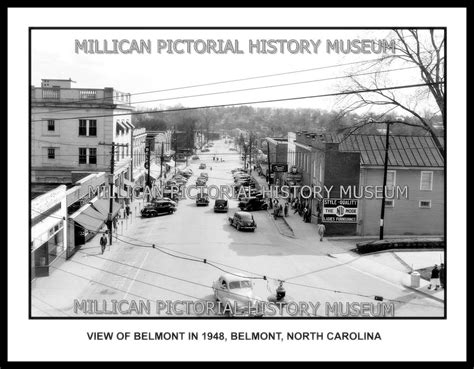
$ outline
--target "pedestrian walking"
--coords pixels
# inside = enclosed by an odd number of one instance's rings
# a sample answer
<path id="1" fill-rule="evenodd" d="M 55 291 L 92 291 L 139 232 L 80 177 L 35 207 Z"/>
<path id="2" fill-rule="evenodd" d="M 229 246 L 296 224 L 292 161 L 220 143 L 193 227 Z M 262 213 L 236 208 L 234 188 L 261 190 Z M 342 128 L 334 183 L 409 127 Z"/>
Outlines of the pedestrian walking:
<path id="1" fill-rule="evenodd" d="M 445 288 L 446 282 L 446 276 L 444 263 L 441 263 L 440 266 L 439 277 L 440 275 L 440 284 L 442 288 Z"/>
<path id="2" fill-rule="evenodd" d="M 325 223 L 321 223 L 319 224 L 318 225 L 318 235 L 320 236 L 320 240 L 322 243 L 324 235 L 326 228 L 324 224 Z"/>
<path id="3" fill-rule="evenodd" d="M 308 209 L 305 207 L 304 206 L 303 213 L 303 222 L 307 221 L 306 220 Z"/>
<path id="4" fill-rule="evenodd" d="M 106 230 L 106 233 L 103 234 L 100 239 L 101 252 L 103 255 L 107 244 L 107 235 L 106 237 L 107 232 Z"/>
<path id="5" fill-rule="evenodd" d="M 125 213 L 127 218 L 129 217 L 130 213 L 130 206 L 127 204 L 125 208 Z"/>
<path id="6" fill-rule="evenodd" d="M 279 215 L 282 216 L 283 214 L 283 207 L 280 203 L 279 205 Z"/>
<path id="7" fill-rule="evenodd" d="M 288 201 L 286 204 L 285 202 L 284 212 L 284 216 L 287 217 L 288 217 L 288 212 L 289 206 Z"/>
<path id="8" fill-rule="evenodd" d="M 124 210 L 123 205 L 119 210 L 119 215 L 122 220 L 124 217 Z"/>
<path id="9" fill-rule="evenodd" d="M 440 286 L 440 271 L 437 264 L 436 264 L 432 270 L 431 272 L 431 276 L 430 283 L 428 287 L 430 290 L 433 285 L 435 286 L 435 290 L 438 290 Z"/>
<path id="10" fill-rule="evenodd" d="M 114 233 L 115 232 L 117 232 L 117 224 L 118 222 L 117 217 L 118 216 L 114 217 L 112 222 L 113 226 Z"/>

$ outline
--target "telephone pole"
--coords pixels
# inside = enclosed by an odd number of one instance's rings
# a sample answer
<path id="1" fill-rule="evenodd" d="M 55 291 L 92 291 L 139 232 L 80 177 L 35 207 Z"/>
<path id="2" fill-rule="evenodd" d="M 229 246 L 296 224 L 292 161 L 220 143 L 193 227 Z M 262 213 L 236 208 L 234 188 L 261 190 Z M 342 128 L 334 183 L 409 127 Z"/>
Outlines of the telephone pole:
<path id="1" fill-rule="evenodd" d="M 270 185 L 272 183 L 271 172 L 270 155 L 270 151 L 269 142 L 267 139 L 267 153 L 268 171 L 268 184 Z"/>
<path id="2" fill-rule="evenodd" d="M 249 135 L 249 160 L 250 170 L 250 174 L 252 171 L 252 132 L 250 132 Z"/>
<path id="3" fill-rule="evenodd" d="M 386 122 L 386 134 L 385 151 L 384 168 L 383 185 L 382 189 L 383 189 L 381 209 L 380 226 L 379 235 L 379 239 L 383 241 L 384 233 L 384 219 L 385 209 L 386 187 L 387 176 L 388 162 L 389 142 L 389 138 L 390 122 Z"/>
<path id="4" fill-rule="evenodd" d="M 113 233 L 112 226 L 113 220 L 112 222 L 113 211 L 114 189 L 114 182 L 115 160 L 115 147 L 128 147 L 128 144 L 119 144 L 112 142 L 111 144 L 105 143 L 100 142 L 99 145 L 110 145 L 111 147 L 110 169 L 109 180 L 109 211 L 107 221 L 107 225 L 109 236 L 109 245 L 112 245 L 112 237 Z"/>
<path id="5" fill-rule="evenodd" d="M 160 166 L 160 179 L 162 179 L 162 170 L 164 158 L 164 142 L 162 142 L 161 149 Z"/>

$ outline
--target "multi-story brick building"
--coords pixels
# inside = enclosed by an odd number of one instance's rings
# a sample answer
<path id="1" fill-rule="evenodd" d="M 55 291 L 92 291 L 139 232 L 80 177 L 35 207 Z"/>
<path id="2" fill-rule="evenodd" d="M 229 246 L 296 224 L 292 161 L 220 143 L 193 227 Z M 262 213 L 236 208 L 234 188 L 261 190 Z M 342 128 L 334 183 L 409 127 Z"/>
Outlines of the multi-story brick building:
<path id="1" fill-rule="evenodd" d="M 111 162 L 112 144 L 118 145 L 114 147 L 114 177 L 117 188 L 122 188 L 123 184 L 132 179 L 131 155 L 132 132 L 131 114 L 135 108 L 131 105 L 130 94 L 122 93 L 112 88 L 95 89 L 87 88 L 72 88 L 72 80 L 42 80 L 41 87 L 31 87 L 31 183 L 36 184 L 70 184 L 79 178 L 72 173 L 80 171 L 84 175 L 93 172 L 111 172 Z"/>

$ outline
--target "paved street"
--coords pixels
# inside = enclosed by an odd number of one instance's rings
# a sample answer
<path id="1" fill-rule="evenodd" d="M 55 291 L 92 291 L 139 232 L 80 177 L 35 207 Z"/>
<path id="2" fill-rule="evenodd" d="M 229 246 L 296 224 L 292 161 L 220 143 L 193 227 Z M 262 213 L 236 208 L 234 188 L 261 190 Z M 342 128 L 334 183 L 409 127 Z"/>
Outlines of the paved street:
<path id="1" fill-rule="evenodd" d="M 379 302 L 374 300 L 376 296 L 394 300 L 395 316 L 443 316 L 444 304 L 405 287 L 407 275 L 394 257 L 381 268 L 376 259 L 360 257 L 347 250 L 352 248 L 342 242 L 325 241 L 321 244 L 318 239 L 287 237 L 281 234 L 267 211 L 258 211 L 253 213 L 258 226 L 255 232 L 239 232 L 228 224 L 228 217 L 237 210 L 237 200 L 229 200 L 229 212 L 225 214 L 213 213 L 213 199 L 207 207 L 197 207 L 193 199 L 184 199 L 179 202 L 177 213 L 143 220 L 136 214 L 119 228 L 118 240 L 101 256 L 98 237 L 94 238 L 73 257 L 65 262 L 47 278 L 39 278 L 32 289 L 32 316 L 84 316 L 74 312 L 74 299 L 96 299 L 101 302 L 116 300 L 149 300 L 153 302 L 151 316 L 157 316 L 155 300 L 213 300 L 212 283 L 225 271 L 248 276 L 267 276 L 268 280 L 254 279 L 255 293 L 266 301 L 268 296 L 275 293 L 278 278 L 286 281 L 285 286 L 289 300 L 325 303 Z M 221 140 L 216 142 L 210 153 L 198 153 L 200 160 L 188 161 L 194 173 L 187 184 L 193 184 L 201 171 L 209 173 L 209 184 L 220 185 L 233 184 L 231 169 L 242 166 L 238 152 L 229 151 L 229 145 Z M 212 157 L 216 152 L 225 162 L 213 162 Z M 316 316 L 327 316 L 322 306 L 317 312 Z M 205 170 L 197 169 L 201 162 L 208 164 Z M 205 259 L 212 265 L 190 260 Z M 159 316 L 171 316 L 162 311 Z M 151 248 L 151 242 L 160 248 Z M 169 253 L 183 258 L 172 257 Z"/>

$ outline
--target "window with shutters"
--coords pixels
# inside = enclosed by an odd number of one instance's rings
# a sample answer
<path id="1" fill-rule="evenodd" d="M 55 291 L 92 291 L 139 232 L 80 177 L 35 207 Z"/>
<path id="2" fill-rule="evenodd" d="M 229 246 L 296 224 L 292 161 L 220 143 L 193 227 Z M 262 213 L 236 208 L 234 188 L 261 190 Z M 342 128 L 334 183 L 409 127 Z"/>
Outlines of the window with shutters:
<path id="1" fill-rule="evenodd" d="M 55 148 L 48 148 L 48 159 L 55 159 Z"/>

